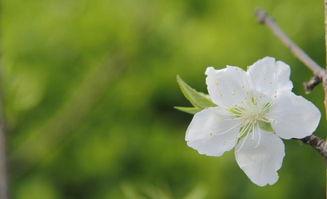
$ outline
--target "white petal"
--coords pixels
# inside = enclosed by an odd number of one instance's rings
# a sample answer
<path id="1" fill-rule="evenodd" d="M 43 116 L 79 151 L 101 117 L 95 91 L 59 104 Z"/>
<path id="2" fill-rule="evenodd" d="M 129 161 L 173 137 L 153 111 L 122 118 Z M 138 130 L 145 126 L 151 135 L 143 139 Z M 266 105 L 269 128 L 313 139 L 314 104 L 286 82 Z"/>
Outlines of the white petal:
<path id="1" fill-rule="evenodd" d="M 187 130 L 185 139 L 190 147 L 196 150 L 201 154 L 212 156 L 221 156 L 225 152 L 231 150 L 235 145 L 237 141 L 237 136 L 239 132 L 240 126 L 240 120 L 236 119 L 236 120 L 227 115 L 223 115 L 219 109 L 220 108 L 214 107 L 216 108 L 208 108 L 201 111 L 195 114 L 192 121 Z"/>
<path id="2" fill-rule="evenodd" d="M 249 79 L 245 71 L 237 67 L 229 66 L 225 68 L 220 70 L 215 70 L 214 68 L 210 67 L 207 68 L 206 73 L 207 76 L 206 81 L 209 94 L 211 98 L 218 106 L 225 107 L 229 107 L 237 105 L 241 101 L 245 98 L 250 86 Z"/>
<path id="3" fill-rule="evenodd" d="M 274 96 L 278 94 L 278 92 L 285 91 L 291 91 L 293 87 L 292 83 L 290 80 L 290 67 L 285 63 L 281 61 L 277 61 L 271 57 L 266 57 L 256 62 L 250 66 L 247 72 L 251 79 L 253 84 L 254 89 L 265 94 L 269 96 Z"/>
<path id="4" fill-rule="evenodd" d="M 271 111 L 268 114 L 268 118 L 271 122 L 272 127 L 279 136 L 285 139 L 296 138 L 302 138 L 310 135 L 314 132 L 318 125 L 321 117 L 321 114 L 318 108 L 312 103 L 301 96 L 298 96 L 291 92 L 283 92 L 278 96 L 273 104 Z"/>
<path id="5" fill-rule="evenodd" d="M 260 129 L 257 129 L 253 137 L 250 133 L 250 135 L 246 137 L 241 139 L 237 145 L 235 151 L 236 161 L 240 167 L 250 179 L 254 183 L 260 186 L 264 186 L 268 184 L 272 185 L 277 182 L 278 178 L 278 174 L 277 172 L 281 167 L 284 155 L 285 155 L 284 149 L 284 145 L 281 139 L 275 134 L 266 132 Z"/>

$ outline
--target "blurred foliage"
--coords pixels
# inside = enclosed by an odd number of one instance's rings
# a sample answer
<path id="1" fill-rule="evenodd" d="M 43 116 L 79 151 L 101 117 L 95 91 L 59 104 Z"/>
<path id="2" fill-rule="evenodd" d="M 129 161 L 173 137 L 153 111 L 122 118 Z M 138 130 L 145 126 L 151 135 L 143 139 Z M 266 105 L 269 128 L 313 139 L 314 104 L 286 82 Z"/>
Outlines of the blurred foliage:
<path id="1" fill-rule="evenodd" d="M 253 15 L 257 5 L 266 8 L 278 21 L 285 31 L 319 63 L 324 65 L 324 45 L 323 2 L 302 0 L 234 0 L 118 0 L 2 0 L 2 42 L 3 86 L 5 94 L 5 109 L 9 132 L 10 173 L 13 197 L 19 199 L 48 199 L 71 198 L 85 199 L 126 198 L 267 198 L 320 198 L 324 197 L 325 181 L 324 164 L 319 155 L 310 148 L 293 141 L 286 141 L 286 155 L 278 184 L 262 188 L 253 185 L 238 167 L 231 151 L 220 158 L 206 157 L 187 147 L 184 140 L 184 133 L 192 116 L 173 109 L 175 105 L 190 106 L 180 92 L 175 79 L 178 73 L 197 90 L 205 92 L 204 71 L 207 66 L 223 67 L 228 64 L 246 67 L 258 59 L 268 55 L 283 60 L 292 66 L 292 77 L 295 93 L 304 95 L 302 82 L 309 79 L 310 73 L 266 28 L 258 25 Z M 307 97 L 323 110 L 322 90 L 320 86 Z M 323 117 L 317 133 L 326 137 L 327 127 Z"/>

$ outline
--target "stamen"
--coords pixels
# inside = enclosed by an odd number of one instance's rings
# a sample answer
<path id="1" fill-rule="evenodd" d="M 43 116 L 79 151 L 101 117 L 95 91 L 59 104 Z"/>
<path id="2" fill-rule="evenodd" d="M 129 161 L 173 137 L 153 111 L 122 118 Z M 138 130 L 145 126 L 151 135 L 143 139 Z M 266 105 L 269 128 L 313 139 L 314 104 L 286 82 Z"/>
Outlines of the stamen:
<path id="1" fill-rule="evenodd" d="M 263 111 L 261 112 L 265 113 L 269 111 L 268 110 L 272 107 L 272 103 L 266 103 L 263 108 Z"/>
<path id="2" fill-rule="evenodd" d="M 237 137 L 238 140 L 246 138 L 251 134 L 252 140 L 255 140 L 254 146 L 259 147 L 261 140 L 261 134 L 258 128 L 263 128 L 264 130 L 274 132 L 271 128 L 271 123 L 266 116 L 266 115 L 270 110 L 272 106 L 271 102 L 264 101 L 265 99 L 263 95 L 256 95 L 256 93 L 248 92 L 246 99 L 242 100 L 238 105 L 228 109 L 230 114 L 231 112 L 235 119 L 236 118 L 241 119 L 242 126 L 239 133 Z M 268 126 L 266 130 L 265 126 Z M 269 126 L 271 130 L 268 129 Z"/>
<path id="3" fill-rule="evenodd" d="M 267 118 L 263 117 L 259 118 L 259 120 L 263 122 L 270 123 L 270 122 Z"/>
<path id="4" fill-rule="evenodd" d="M 253 105 L 257 105 L 257 102 L 255 98 L 253 97 L 251 97 L 251 101 Z"/>
<path id="5" fill-rule="evenodd" d="M 252 132 L 248 130 L 250 129 L 250 127 L 251 129 L 254 122 L 252 121 L 251 121 L 247 123 L 246 124 L 241 130 L 239 136 L 238 134 L 238 138 L 241 138 L 243 135 L 249 133 L 247 132 Z"/>
<path id="6" fill-rule="evenodd" d="M 234 118 L 236 117 L 232 118 L 226 118 L 222 120 L 227 121 L 238 120 L 242 120 L 242 119 L 238 117 Z M 231 116 L 229 115 L 225 114 L 227 115 L 225 116 Z"/>
<path id="7" fill-rule="evenodd" d="M 248 134 L 244 137 L 242 142 L 239 147 L 236 151 L 239 152 L 243 147 L 245 143 L 249 136 L 249 133 L 246 133 Z"/>

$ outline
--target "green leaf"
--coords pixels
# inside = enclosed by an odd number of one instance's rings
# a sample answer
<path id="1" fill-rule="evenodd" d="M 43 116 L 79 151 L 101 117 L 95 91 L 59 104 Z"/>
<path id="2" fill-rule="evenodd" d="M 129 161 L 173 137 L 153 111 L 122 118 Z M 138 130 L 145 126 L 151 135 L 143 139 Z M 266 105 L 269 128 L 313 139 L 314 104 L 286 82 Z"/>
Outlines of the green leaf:
<path id="1" fill-rule="evenodd" d="M 185 82 L 177 75 L 177 81 L 180 88 L 183 94 L 190 102 L 193 106 L 199 108 L 203 109 L 204 108 L 216 106 L 211 100 L 208 95 L 205 94 L 197 91 L 191 87 Z"/>
<path id="2" fill-rule="evenodd" d="M 180 111 L 185 112 L 190 114 L 194 114 L 202 110 L 201 108 L 195 107 L 185 107 L 175 106 L 174 108 Z"/>

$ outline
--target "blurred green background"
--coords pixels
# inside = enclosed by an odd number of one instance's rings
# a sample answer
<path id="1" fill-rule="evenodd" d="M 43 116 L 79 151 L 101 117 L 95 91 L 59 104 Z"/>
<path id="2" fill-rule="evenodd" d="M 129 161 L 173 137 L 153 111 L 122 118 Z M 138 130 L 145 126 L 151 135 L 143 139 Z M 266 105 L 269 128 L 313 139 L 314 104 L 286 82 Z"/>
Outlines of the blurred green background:
<path id="1" fill-rule="evenodd" d="M 293 140 L 286 142 L 286 155 L 278 184 L 261 188 L 251 183 L 235 162 L 233 151 L 220 158 L 202 156 L 185 145 L 184 134 L 192 116 L 172 109 L 176 105 L 188 105 L 178 88 L 175 78 L 177 74 L 198 90 L 206 92 L 204 71 L 207 66 L 223 67 L 228 64 L 244 67 L 267 55 L 280 59 L 291 65 L 295 93 L 304 95 L 302 83 L 310 78 L 310 72 L 272 34 L 267 28 L 257 24 L 254 14 L 255 7 L 264 7 L 274 16 L 285 31 L 321 65 L 325 63 L 323 12 L 323 1 L 291 0 L 233 0 L 31 0 L 2 0 L 2 52 L 3 86 L 5 94 L 5 107 L 8 129 L 11 186 L 13 198 L 20 199 L 79 199 L 154 198 L 158 199 L 245 198 L 323 198 L 325 191 L 325 178 L 324 163 L 318 154 L 309 147 Z M 313 101 L 323 111 L 323 92 L 321 86 L 305 97 Z M 324 116 L 316 134 L 326 137 L 327 128 Z"/>

